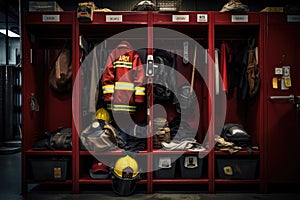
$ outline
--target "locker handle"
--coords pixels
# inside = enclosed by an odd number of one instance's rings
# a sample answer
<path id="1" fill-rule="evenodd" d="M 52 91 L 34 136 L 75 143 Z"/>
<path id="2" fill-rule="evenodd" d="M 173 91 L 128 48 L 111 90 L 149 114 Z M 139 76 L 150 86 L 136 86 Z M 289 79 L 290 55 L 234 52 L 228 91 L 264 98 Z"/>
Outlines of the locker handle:
<path id="1" fill-rule="evenodd" d="M 295 96 L 291 94 L 292 95 L 286 96 L 270 96 L 270 100 L 287 100 L 291 103 L 294 103 L 294 98 Z"/>
<path id="2" fill-rule="evenodd" d="M 279 99 L 289 99 L 287 100 L 292 99 L 294 99 L 294 95 L 291 95 L 287 96 L 270 96 L 271 101 L 272 100 Z"/>

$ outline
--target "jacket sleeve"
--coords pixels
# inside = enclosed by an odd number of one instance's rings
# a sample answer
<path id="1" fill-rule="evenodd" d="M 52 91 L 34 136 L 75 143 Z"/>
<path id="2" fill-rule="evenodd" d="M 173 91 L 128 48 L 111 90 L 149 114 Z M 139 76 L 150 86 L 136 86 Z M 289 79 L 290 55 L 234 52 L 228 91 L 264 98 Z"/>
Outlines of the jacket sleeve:
<path id="1" fill-rule="evenodd" d="M 115 78 L 114 68 L 113 64 L 114 60 L 113 61 L 112 56 L 111 53 L 108 57 L 106 64 L 106 68 L 103 73 L 102 82 L 102 87 L 104 99 L 104 101 L 109 101 L 113 100 L 113 94 L 115 90 L 115 84 L 114 86 L 115 80 L 114 82 Z"/>
<path id="2" fill-rule="evenodd" d="M 145 73 L 143 65 L 141 60 L 137 53 L 134 55 L 133 66 L 135 66 L 134 70 L 135 70 L 134 76 L 135 94 L 135 102 L 138 103 L 143 103 L 145 98 Z"/>

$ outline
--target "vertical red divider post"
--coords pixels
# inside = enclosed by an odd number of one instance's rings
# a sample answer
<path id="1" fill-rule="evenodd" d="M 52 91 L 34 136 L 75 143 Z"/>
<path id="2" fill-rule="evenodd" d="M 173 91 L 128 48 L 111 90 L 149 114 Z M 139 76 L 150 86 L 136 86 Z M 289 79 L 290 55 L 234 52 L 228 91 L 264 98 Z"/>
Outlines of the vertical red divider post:
<path id="1" fill-rule="evenodd" d="M 79 112 L 80 114 L 80 92 L 82 91 L 73 91 L 71 92 L 76 92 L 75 101 L 75 105 L 71 105 L 74 107 L 79 111 L 72 115 L 72 136 L 73 134 L 72 141 L 72 174 L 72 189 L 73 193 L 79 193 L 79 159 L 80 155 L 79 146 L 79 133 L 76 127 L 80 127 L 80 123 L 76 126 L 75 122 L 81 122 Z M 72 88 L 78 89 L 80 88 L 79 84 L 80 84 L 77 80 L 75 83 L 75 78 L 77 74 L 79 71 L 80 66 L 79 65 L 79 26 L 77 22 L 77 19 L 75 11 L 74 13 L 72 31 L 72 50 L 73 48 L 72 55 L 72 63 L 76 63 L 75 64 L 72 70 L 73 70 L 73 77 L 72 82 L 73 86 Z"/>
<path id="2" fill-rule="evenodd" d="M 259 131 L 258 135 L 259 135 L 260 157 L 260 173 L 259 171 L 260 177 L 260 191 L 261 193 L 265 193 L 267 192 L 266 173 L 265 174 L 266 165 L 265 140 L 266 142 L 265 138 L 267 131 L 265 123 L 267 123 L 267 104 L 265 100 L 265 96 L 266 96 L 265 92 L 266 90 L 267 84 L 262 84 L 262 89 L 261 87 L 260 94 L 259 111 L 260 119 L 262 119 L 262 123 L 259 124 Z M 263 59 L 265 55 L 264 50 L 266 46 L 267 28 L 267 17 L 266 19 L 267 14 L 265 13 L 260 13 L 260 20 L 259 45 L 259 57 L 258 64 L 259 62 L 260 72 L 261 82 L 264 83 L 264 71 L 266 64 L 265 59 Z"/>
<path id="3" fill-rule="evenodd" d="M 215 121 L 214 112 L 214 101 L 215 103 L 214 96 L 214 63 L 210 62 L 209 61 L 208 68 L 208 80 L 209 78 L 208 85 L 209 90 L 208 109 L 208 122 L 209 146 L 211 150 L 208 155 L 208 191 L 210 193 L 215 193 L 215 175 L 214 171 L 215 167 L 215 163 L 214 148 L 213 149 L 214 143 L 214 119 Z M 214 13 L 210 12 L 209 18 L 208 39 L 208 56 L 212 59 L 214 59 L 214 47 L 215 35 L 214 30 L 215 32 L 214 23 Z"/>
<path id="4" fill-rule="evenodd" d="M 147 176 L 147 193 L 151 194 L 152 192 L 153 194 L 153 164 L 152 166 L 153 160 L 153 141 L 152 139 L 153 125 L 153 79 L 152 77 L 147 77 L 147 107 L 148 127 L 147 150 L 147 171 L 148 169 Z M 151 11 L 148 11 L 148 17 L 147 15 L 148 25 L 147 27 L 148 31 L 148 55 L 153 55 L 153 15 Z"/>

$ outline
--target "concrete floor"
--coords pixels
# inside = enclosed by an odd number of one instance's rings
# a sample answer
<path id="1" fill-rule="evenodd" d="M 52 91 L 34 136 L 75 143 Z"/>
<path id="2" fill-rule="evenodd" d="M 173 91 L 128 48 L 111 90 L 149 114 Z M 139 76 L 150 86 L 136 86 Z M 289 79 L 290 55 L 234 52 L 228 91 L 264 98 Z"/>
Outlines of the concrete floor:
<path id="1" fill-rule="evenodd" d="M 137 192 L 129 197 L 121 197 L 116 195 L 112 192 L 99 192 L 95 191 L 89 192 L 83 192 L 80 194 L 71 194 L 65 191 L 41 190 L 34 189 L 25 196 L 20 195 L 21 193 L 21 153 L 14 153 L 16 154 L 0 155 L 0 200 L 101 200 L 112 200 L 127 199 L 164 200 L 296 200 L 300 199 L 300 194 L 281 193 L 267 194 L 243 193 L 227 193 L 209 194 L 193 192 L 188 192 L 180 191 L 182 192 L 170 191 L 162 191 L 149 195 L 141 192 Z"/>

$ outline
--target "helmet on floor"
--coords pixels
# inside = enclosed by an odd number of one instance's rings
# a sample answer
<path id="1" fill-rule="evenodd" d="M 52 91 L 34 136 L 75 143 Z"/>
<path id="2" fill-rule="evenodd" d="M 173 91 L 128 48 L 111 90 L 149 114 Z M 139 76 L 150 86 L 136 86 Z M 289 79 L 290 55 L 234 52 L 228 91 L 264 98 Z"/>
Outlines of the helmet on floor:
<path id="1" fill-rule="evenodd" d="M 109 123 L 111 122 L 111 118 L 110 115 L 106 109 L 102 108 L 101 108 L 97 110 L 96 113 L 96 119 L 101 120 L 102 120 Z"/>
<path id="2" fill-rule="evenodd" d="M 139 172 L 138 168 L 139 168 L 137 161 L 133 158 L 128 155 L 125 156 L 120 158 L 116 161 L 116 162 L 112 172 L 113 176 L 112 175 L 113 180 L 112 185 L 114 192 L 118 194 L 123 196 L 127 196 L 133 193 L 136 187 L 136 182 L 139 178 Z"/>

